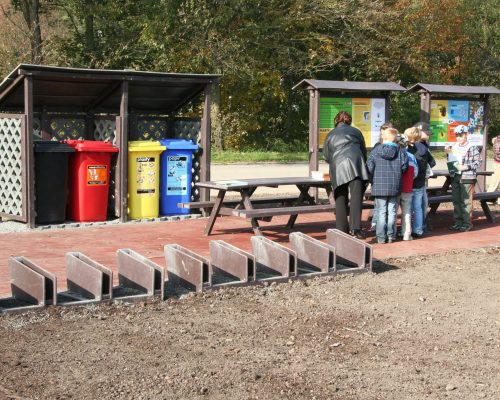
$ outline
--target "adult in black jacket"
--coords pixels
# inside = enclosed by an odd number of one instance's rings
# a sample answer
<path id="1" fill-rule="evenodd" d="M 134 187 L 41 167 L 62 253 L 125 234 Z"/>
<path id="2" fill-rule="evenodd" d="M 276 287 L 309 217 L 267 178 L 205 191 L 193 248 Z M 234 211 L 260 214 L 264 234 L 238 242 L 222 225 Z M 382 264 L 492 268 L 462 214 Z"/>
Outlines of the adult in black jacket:
<path id="1" fill-rule="evenodd" d="M 365 237 L 361 231 L 361 218 L 363 194 L 369 177 L 366 165 L 367 153 L 364 138 L 359 130 L 351 126 L 352 118 L 347 112 L 341 111 L 336 116 L 334 122 L 335 128 L 328 134 L 323 147 L 324 158 L 329 163 L 329 170 L 336 206 L 336 228 L 344 232 L 349 233 L 359 238 Z M 347 217 L 348 213 L 349 206 L 349 223 Z"/>

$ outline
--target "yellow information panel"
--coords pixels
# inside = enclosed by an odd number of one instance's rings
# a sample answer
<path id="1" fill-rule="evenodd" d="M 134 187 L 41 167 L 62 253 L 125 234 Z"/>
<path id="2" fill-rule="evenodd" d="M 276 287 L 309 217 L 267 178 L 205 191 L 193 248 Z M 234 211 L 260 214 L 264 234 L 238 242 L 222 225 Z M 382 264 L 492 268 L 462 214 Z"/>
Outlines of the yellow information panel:
<path id="1" fill-rule="evenodd" d="M 320 97 L 320 125 L 318 142 L 319 147 L 323 147 L 324 142 L 329 132 L 333 129 L 335 116 L 341 111 L 345 111 L 352 115 L 353 120 L 352 125 L 357 128 L 362 132 L 367 147 L 373 147 L 375 143 L 379 140 L 380 132 L 380 127 L 385 121 L 385 108 L 386 104 L 384 98 L 348 98 Z"/>

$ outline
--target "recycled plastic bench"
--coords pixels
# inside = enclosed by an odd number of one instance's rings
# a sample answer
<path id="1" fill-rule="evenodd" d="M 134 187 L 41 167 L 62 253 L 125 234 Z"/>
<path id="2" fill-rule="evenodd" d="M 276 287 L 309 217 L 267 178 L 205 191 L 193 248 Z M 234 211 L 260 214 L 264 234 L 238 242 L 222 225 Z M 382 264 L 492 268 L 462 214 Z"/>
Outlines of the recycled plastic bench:
<path id="1" fill-rule="evenodd" d="M 497 201 L 500 196 L 500 192 L 477 192 L 479 193 L 474 193 L 473 198 L 475 200 L 480 201 L 481 206 L 484 213 L 489 222 L 494 222 L 495 218 L 490 209 L 487 203 L 492 203 Z M 435 214 L 437 208 L 441 203 L 452 202 L 452 194 L 443 194 L 445 195 L 428 196 L 428 202 L 431 207 L 429 214 Z"/>

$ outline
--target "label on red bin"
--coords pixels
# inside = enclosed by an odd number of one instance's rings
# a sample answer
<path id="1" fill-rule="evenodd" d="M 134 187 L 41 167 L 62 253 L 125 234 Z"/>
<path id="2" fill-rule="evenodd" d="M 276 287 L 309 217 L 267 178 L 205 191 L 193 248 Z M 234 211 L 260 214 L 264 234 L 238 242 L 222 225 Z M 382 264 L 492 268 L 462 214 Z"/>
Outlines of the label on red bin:
<path id="1" fill-rule="evenodd" d="M 107 165 L 88 165 L 87 168 L 87 185 L 92 186 L 101 186 L 107 184 Z"/>

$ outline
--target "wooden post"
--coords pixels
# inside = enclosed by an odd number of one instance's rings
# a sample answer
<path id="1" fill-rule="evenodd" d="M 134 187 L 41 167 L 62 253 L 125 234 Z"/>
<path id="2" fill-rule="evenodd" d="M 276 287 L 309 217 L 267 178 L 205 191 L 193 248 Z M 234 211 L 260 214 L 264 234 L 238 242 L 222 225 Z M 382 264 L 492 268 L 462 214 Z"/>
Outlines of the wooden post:
<path id="1" fill-rule="evenodd" d="M 319 145 L 319 118 L 320 98 L 320 94 L 319 90 L 309 90 L 310 101 L 309 102 L 309 176 L 311 175 L 311 171 L 316 171 L 319 167 L 319 159 L 318 155 Z M 318 200 L 318 188 L 310 189 L 309 194 L 314 197 L 317 202 Z"/>
<path id="2" fill-rule="evenodd" d="M 390 102 L 391 104 L 390 94 L 391 94 L 390 92 L 386 92 L 384 97 L 385 101 L 385 119 L 384 123 L 390 121 L 391 117 L 391 109 Z M 373 148 L 373 143 L 372 146 Z"/>
<path id="3" fill-rule="evenodd" d="M 319 122 L 320 92 L 317 90 L 310 90 L 309 93 L 310 97 L 309 108 L 309 173 L 314 170 L 318 170 L 319 164 L 318 160 L 319 136 Z"/>
<path id="4" fill-rule="evenodd" d="M 29 228 L 35 228 L 35 180 L 34 159 L 33 136 L 33 80 L 32 76 L 25 76 L 24 83 L 24 110 L 25 118 L 24 141 L 24 153 L 23 166 L 25 173 L 25 189 L 23 202 L 26 202 L 26 221 Z"/>
<path id="5" fill-rule="evenodd" d="M 484 110 L 483 121 L 484 125 L 483 138 L 483 142 L 482 146 L 481 155 L 483 162 L 479 169 L 481 171 L 487 171 L 487 155 L 488 133 L 488 129 L 489 111 L 490 113 L 489 106 L 490 108 L 489 101 L 489 95 L 485 95 L 480 97 L 484 104 Z M 486 180 L 486 176 L 482 175 L 477 178 L 479 189 L 485 192 L 487 191 Z"/>
<path id="6" fill-rule="evenodd" d="M 120 116 L 120 125 L 117 131 L 116 143 L 119 150 L 116 172 L 115 181 L 118 187 L 116 201 L 119 205 L 119 214 L 120 222 L 127 222 L 127 211 L 128 203 L 127 199 L 128 183 L 128 130 L 129 124 L 128 107 L 129 81 L 123 81 L 121 87 Z"/>
<path id="7" fill-rule="evenodd" d="M 211 105 L 211 84 L 207 84 L 205 87 L 205 96 L 202 119 L 201 121 L 200 142 L 202 150 L 200 157 L 200 181 L 209 181 L 211 176 L 210 172 L 211 154 L 211 119 L 210 115 Z M 200 201 L 206 201 L 210 200 L 210 190 L 203 187 L 200 191 Z"/>
<path id="8" fill-rule="evenodd" d="M 430 117 L 431 101 L 431 97 L 430 93 L 422 90 L 420 92 L 421 96 L 420 115 L 420 120 L 421 122 L 425 122 L 430 125 Z"/>

